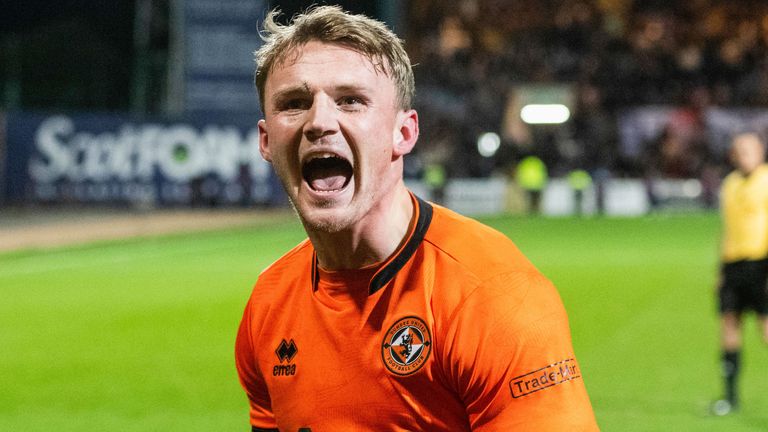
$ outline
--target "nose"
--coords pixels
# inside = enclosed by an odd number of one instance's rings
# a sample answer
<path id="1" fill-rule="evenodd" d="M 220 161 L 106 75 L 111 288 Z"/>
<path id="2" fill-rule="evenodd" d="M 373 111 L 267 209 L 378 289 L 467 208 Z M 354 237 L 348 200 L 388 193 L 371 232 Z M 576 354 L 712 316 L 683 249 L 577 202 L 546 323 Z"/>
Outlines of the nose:
<path id="1" fill-rule="evenodd" d="M 307 119 L 304 125 L 303 132 L 309 141 L 314 141 L 324 136 L 334 134 L 339 131 L 338 117 L 337 119 L 338 111 L 331 98 L 317 97 L 307 115 Z"/>

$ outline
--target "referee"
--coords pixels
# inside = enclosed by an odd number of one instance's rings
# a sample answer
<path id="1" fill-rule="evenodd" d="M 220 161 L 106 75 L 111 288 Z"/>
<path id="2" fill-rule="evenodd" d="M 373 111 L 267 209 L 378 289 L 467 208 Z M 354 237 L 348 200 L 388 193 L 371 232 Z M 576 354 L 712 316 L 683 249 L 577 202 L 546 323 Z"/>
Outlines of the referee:
<path id="1" fill-rule="evenodd" d="M 724 384 L 724 398 L 715 402 L 712 407 L 714 415 L 727 415 L 738 407 L 738 381 L 742 343 L 742 316 L 751 309 L 757 313 L 764 340 L 768 344 L 768 289 L 766 285 L 768 278 L 768 166 L 765 162 L 765 145 L 756 133 L 742 133 L 733 138 L 730 151 L 730 158 L 735 170 L 726 177 L 721 188 L 721 207 L 723 227 L 721 250 L 721 274 L 718 286 L 719 308 L 721 319 L 721 341 Z"/>

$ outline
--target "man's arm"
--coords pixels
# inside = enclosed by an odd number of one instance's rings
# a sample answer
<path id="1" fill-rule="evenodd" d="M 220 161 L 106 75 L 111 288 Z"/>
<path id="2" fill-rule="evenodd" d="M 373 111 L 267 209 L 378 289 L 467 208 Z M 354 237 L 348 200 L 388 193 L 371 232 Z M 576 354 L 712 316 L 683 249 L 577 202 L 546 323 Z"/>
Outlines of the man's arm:
<path id="1" fill-rule="evenodd" d="M 250 406 L 250 419 L 253 431 L 278 431 L 272 410 L 270 397 L 266 385 L 258 368 L 251 329 L 252 314 L 250 300 L 244 313 L 238 332 L 235 347 L 235 357 L 237 370 L 240 381 L 247 395 Z"/>
<path id="2" fill-rule="evenodd" d="M 534 430 L 538 432 L 581 431 L 597 431 L 598 429 L 584 383 L 581 369 L 574 355 L 567 317 L 558 293 L 547 279 L 535 272 L 519 272 L 500 276 L 485 282 L 463 302 L 444 335 L 443 360 L 447 375 L 458 390 L 466 407 L 472 431 L 521 430 Z"/>

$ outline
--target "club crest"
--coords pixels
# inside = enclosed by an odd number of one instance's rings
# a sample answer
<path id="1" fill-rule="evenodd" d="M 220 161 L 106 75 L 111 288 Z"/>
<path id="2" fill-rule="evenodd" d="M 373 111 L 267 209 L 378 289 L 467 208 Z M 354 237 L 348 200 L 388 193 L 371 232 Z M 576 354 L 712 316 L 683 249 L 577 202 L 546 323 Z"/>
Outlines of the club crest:
<path id="1" fill-rule="evenodd" d="M 409 316 L 400 319 L 392 325 L 385 335 L 382 345 L 382 358 L 385 365 L 390 372 L 400 376 L 405 376 L 413 374 L 423 366 L 430 355 L 432 342 L 429 330 L 425 322 L 420 318 L 413 316 Z"/>

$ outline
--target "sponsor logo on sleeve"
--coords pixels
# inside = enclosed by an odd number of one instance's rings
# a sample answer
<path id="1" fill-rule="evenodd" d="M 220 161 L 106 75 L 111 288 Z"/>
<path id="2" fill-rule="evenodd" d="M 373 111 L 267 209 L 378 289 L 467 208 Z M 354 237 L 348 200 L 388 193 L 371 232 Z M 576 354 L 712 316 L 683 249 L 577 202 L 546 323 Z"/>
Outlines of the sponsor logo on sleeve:
<path id="1" fill-rule="evenodd" d="M 430 332 L 423 319 L 413 316 L 409 316 L 400 319 L 391 326 L 384 337 L 382 345 L 382 357 L 384 364 L 389 371 L 396 375 L 403 376 L 411 375 L 420 369 L 425 363 L 430 355 L 432 342 Z"/>
<path id="2" fill-rule="evenodd" d="M 514 378 L 509 383 L 513 398 L 518 398 L 526 396 L 536 392 L 550 388 L 571 380 L 582 377 L 576 359 L 570 358 L 547 366 Z"/>

